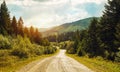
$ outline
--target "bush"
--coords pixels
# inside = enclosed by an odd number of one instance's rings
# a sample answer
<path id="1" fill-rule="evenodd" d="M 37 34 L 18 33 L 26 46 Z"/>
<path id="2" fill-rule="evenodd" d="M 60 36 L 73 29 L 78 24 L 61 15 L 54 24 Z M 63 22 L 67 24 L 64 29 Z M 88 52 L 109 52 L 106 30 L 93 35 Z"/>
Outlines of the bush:
<path id="1" fill-rule="evenodd" d="M 42 55 L 44 52 L 44 48 L 45 47 L 34 44 L 32 49 L 30 49 L 31 53 L 35 55 Z"/>
<path id="2" fill-rule="evenodd" d="M 120 51 L 116 53 L 115 60 L 116 62 L 120 62 Z"/>
<path id="3" fill-rule="evenodd" d="M 67 53 L 71 54 L 75 54 L 75 49 L 73 47 L 74 43 L 70 41 L 67 41 L 65 45 L 66 50 L 67 48 Z"/>
<path id="4" fill-rule="evenodd" d="M 44 54 L 50 54 L 54 53 L 57 49 L 56 47 L 51 46 L 48 46 L 44 47 Z"/>
<path id="5" fill-rule="evenodd" d="M 68 52 L 66 53 L 73 54 L 75 53 L 74 48 L 70 48 L 66 51 Z"/>
<path id="6" fill-rule="evenodd" d="M 34 56 L 32 57 L 39 55 L 46 54 L 50 54 L 55 52 L 56 50 L 57 49 L 53 47 L 49 45 L 50 46 L 41 46 L 36 44 L 30 43 L 32 42 L 28 39 L 30 38 L 18 36 L 16 38 L 8 37 L 3 37 L 1 34 L 0 37 L 0 49 L 5 49 L 12 48 L 8 50 L 0 50 L 0 57 L 9 56 L 10 54 L 17 57 L 22 58 L 26 58 L 30 57 Z"/>
<path id="7" fill-rule="evenodd" d="M 61 42 L 59 43 L 60 47 L 59 45 L 60 49 L 66 49 L 66 43 L 65 42 Z"/>
<path id="8" fill-rule="evenodd" d="M 18 56 L 19 58 L 28 58 L 30 54 L 29 49 L 31 49 L 32 46 L 31 46 L 31 43 L 28 38 L 23 38 L 21 36 L 17 36 L 17 38 L 13 40 L 13 45 L 12 46 L 13 46 L 13 49 L 11 53 L 12 55 L 14 55 L 14 56 Z M 31 47 L 30 47 L 31 46 Z"/>
<path id="9" fill-rule="evenodd" d="M 11 53 L 12 55 L 17 56 L 20 58 L 28 58 L 29 56 L 29 54 L 28 49 L 24 48 L 17 48 L 13 49 L 13 51 Z"/>
<path id="10" fill-rule="evenodd" d="M 0 36 L 0 49 L 11 49 L 12 47 L 11 48 L 11 43 L 10 43 L 8 38 L 1 35 Z"/>
<path id="11" fill-rule="evenodd" d="M 78 45 L 77 54 L 79 56 L 85 56 L 86 53 L 84 49 L 86 48 L 83 48 L 83 43 L 79 43 Z"/>

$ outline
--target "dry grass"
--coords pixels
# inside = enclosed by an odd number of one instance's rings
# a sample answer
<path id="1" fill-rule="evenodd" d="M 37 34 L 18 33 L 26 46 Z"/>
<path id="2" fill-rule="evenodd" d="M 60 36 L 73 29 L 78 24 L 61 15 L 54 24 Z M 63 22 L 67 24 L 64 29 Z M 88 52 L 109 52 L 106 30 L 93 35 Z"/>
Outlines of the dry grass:
<path id="1" fill-rule="evenodd" d="M 73 58 L 79 62 L 83 64 L 91 69 L 96 72 L 120 72 L 120 63 L 117 63 L 105 60 L 98 57 L 99 58 L 94 58 L 80 57 L 76 55 L 68 54 L 67 55 Z"/>

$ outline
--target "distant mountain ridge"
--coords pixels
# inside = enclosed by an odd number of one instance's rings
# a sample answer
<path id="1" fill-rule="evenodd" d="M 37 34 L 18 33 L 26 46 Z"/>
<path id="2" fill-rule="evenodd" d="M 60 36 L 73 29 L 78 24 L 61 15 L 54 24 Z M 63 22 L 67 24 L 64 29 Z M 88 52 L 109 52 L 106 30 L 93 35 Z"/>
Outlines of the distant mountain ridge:
<path id="1" fill-rule="evenodd" d="M 41 32 L 44 32 L 50 30 L 52 28 L 39 28 L 40 33 Z"/>
<path id="2" fill-rule="evenodd" d="M 45 36 L 52 35 L 57 33 L 58 34 L 62 33 L 69 32 L 73 31 L 86 29 L 90 24 L 91 20 L 94 18 L 98 18 L 99 20 L 99 17 L 89 17 L 91 18 L 87 18 L 79 20 L 74 22 L 62 24 L 62 25 L 54 27 L 44 32 L 42 32 L 43 36 Z"/>

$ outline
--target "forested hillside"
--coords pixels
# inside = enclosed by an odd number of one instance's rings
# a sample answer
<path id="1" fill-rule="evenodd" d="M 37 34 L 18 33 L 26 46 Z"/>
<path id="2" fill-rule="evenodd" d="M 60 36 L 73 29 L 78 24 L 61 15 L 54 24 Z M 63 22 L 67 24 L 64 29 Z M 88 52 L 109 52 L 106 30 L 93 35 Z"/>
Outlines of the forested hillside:
<path id="1" fill-rule="evenodd" d="M 91 18 L 87 18 L 79 20 L 74 22 L 63 24 L 59 26 L 54 27 L 50 29 L 43 32 L 42 32 L 44 36 L 52 35 L 64 33 L 69 32 L 73 32 L 78 30 L 82 30 L 88 28 L 88 27 L 90 24 L 90 22 L 94 17 L 89 17 Z M 99 19 L 100 18 L 96 17 L 95 18 Z"/>

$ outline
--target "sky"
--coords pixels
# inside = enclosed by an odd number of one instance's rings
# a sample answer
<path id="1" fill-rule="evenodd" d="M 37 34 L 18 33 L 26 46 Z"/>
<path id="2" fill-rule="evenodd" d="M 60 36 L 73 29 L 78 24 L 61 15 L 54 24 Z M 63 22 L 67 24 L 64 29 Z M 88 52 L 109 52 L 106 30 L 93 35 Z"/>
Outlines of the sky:
<path id="1" fill-rule="evenodd" d="M 40 28 L 46 28 L 60 25 L 62 24 L 71 22 L 86 18 L 91 17 L 98 17 L 102 16 L 102 14 L 104 10 L 104 6 L 107 2 L 107 0 L 5 0 L 10 12 L 11 18 L 14 16 L 16 16 L 17 19 L 19 19 L 19 17 L 22 17 L 24 21 L 24 25 L 29 27 L 32 26 Z M 0 2 L 1 4 L 3 0 L 0 0 Z"/>

